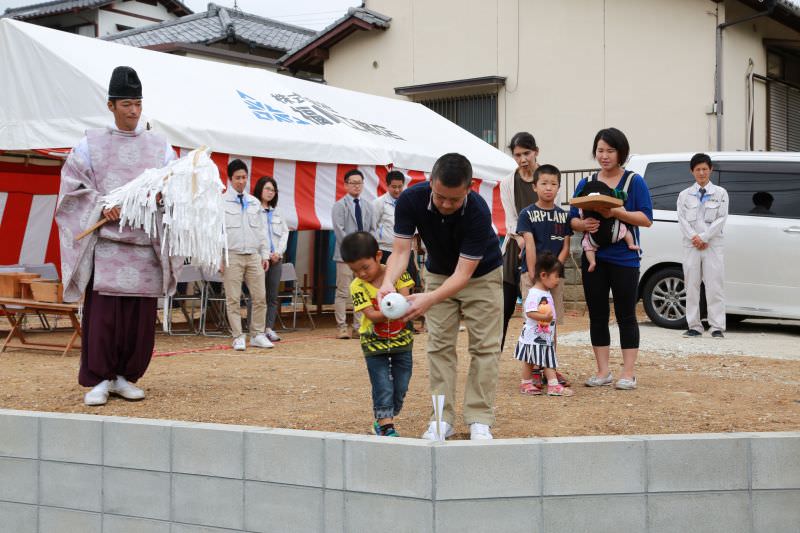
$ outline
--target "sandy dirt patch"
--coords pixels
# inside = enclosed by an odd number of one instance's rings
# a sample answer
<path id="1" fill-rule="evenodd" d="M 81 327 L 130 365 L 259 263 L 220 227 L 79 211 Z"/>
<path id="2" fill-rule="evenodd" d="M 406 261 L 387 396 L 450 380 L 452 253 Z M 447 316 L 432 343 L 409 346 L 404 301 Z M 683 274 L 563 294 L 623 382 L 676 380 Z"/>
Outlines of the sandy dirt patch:
<path id="1" fill-rule="evenodd" d="M 617 391 L 607 387 L 592 390 L 581 385 L 594 370 L 585 315 L 572 312 L 560 332 L 565 341 L 559 352 L 563 372 L 573 380 L 576 393 L 572 398 L 525 397 L 518 393 L 519 366 L 512 356 L 516 333 L 521 328 L 521 319 L 512 320 L 507 344 L 502 355 L 496 405 L 497 421 L 493 429 L 496 438 L 557 436 L 765 431 L 795 431 L 800 429 L 800 360 L 768 358 L 759 346 L 774 341 L 771 355 L 800 352 L 800 326 L 789 324 L 767 325 L 747 323 L 732 327 L 726 341 L 704 339 L 691 346 L 676 331 L 662 330 L 643 323 L 643 346 L 637 371 L 640 388 L 634 391 Z M 326 317 L 316 330 L 283 333 L 284 340 L 273 350 L 232 351 L 226 338 L 157 336 L 155 357 L 140 384 L 147 392 L 147 400 L 133 404 L 114 398 L 105 407 L 91 408 L 82 405 L 85 389 L 77 384 L 78 357 L 15 349 L 0 355 L 0 407 L 4 408 L 210 422 L 367 434 L 372 423 L 369 380 L 357 340 L 335 340 L 332 320 Z M 425 333 L 415 337 L 414 372 L 405 408 L 395 422 L 402 436 L 418 437 L 426 426 L 430 411 Z M 468 365 L 465 333 L 460 334 L 458 413 Z M 468 428 L 459 417 L 456 438 L 468 438 Z M 726 345 L 742 353 L 716 354 Z M 619 351 L 612 351 L 613 368 L 620 364 Z M 41 336 L 65 336 L 62 331 Z M 746 348 L 752 336 L 754 348 Z"/>

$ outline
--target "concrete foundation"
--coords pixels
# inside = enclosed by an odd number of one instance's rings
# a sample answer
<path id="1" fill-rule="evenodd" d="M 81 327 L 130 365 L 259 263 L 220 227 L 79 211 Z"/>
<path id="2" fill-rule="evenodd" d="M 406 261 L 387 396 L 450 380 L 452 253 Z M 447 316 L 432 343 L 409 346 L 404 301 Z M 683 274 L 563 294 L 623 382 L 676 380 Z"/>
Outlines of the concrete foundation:
<path id="1" fill-rule="evenodd" d="M 0 410 L 0 533 L 128 533 L 317 532 L 403 531 L 420 532 L 649 532 L 797 532 L 800 522 L 800 432 L 515 439 L 476 443 L 465 441 L 432 443 L 421 440 L 125 418 Z"/>

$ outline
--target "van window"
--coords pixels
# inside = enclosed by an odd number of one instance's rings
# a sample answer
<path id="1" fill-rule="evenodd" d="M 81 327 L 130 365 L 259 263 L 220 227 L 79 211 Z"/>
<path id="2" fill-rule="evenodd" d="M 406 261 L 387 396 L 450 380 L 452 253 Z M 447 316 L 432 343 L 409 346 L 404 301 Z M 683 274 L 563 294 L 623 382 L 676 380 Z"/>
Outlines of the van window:
<path id="1" fill-rule="evenodd" d="M 730 203 L 729 214 L 786 218 L 800 218 L 800 163 L 762 162 L 719 162 L 720 175 L 718 183 L 728 191 Z"/>
<path id="2" fill-rule="evenodd" d="M 689 160 L 677 162 L 659 162 L 649 163 L 646 168 L 644 178 L 649 188 L 654 209 L 676 211 L 677 197 L 680 192 L 694 183 L 694 179 L 689 168 Z M 715 167 L 710 180 L 716 183 L 717 173 Z"/>

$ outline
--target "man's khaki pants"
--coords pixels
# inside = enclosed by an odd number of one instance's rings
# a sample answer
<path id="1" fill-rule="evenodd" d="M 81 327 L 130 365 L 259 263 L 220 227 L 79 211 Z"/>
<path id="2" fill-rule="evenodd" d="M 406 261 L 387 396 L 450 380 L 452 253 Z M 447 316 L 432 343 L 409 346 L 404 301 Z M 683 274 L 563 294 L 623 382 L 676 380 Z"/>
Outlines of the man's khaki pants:
<path id="1" fill-rule="evenodd" d="M 350 291 L 350 286 L 354 278 L 352 271 L 346 263 L 336 261 L 336 288 L 334 306 L 335 317 L 338 328 L 346 327 L 347 323 L 347 308 L 352 306 L 352 297 Z M 353 328 L 357 331 L 360 325 L 361 317 L 362 313 L 354 313 L 353 320 Z"/>
<path id="2" fill-rule="evenodd" d="M 261 258 L 259 254 L 243 254 L 229 253 L 229 262 L 224 271 L 223 278 L 226 301 L 227 315 L 233 338 L 237 338 L 242 335 L 241 313 L 240 306 L 242 280 L 246 283 L 250 294 L 252 311 L 252 316 L 248 317 L 249 327 L 251 337 L 264 332 L 265 328 L 266 304 L 265 279 Z"/>
<path id="3" fill-rule="evenodd" d="M 445 394 L 443 420 L 453 425 L 455 418 L 454 402 L 457 376 L 457 356 L 456 347 L 460 321 L 462 317 L 468 333 L 470 364 L 464 395 L 463 416 L 465 423 L 470 424 L 476 422 L 492 426 L 494 419 L 494 406 L 498 374 L 498 360 L 500 352 L 500 338 L 502 330 L 502 269 L 498 268 L 480 277 L 471 279 L 466 287 L 454 296 L 432 306 L 425 315 L 428 332 L 428 353 L 430 372 L 430 394 Z M 425 272 L 426 291 L 433 291 L 444 283 L 448 276 Z"/>
<path id="4" fill-rule="evenodd" d="M 564 322 L 565 311 L 564 304 L 564 288 L 565 282 L 563 278 L 561 278 L 557 286 L 550 290 L 550 292 L 554 300 L 556 312 L 557 325 L 562 325 Z M 529 291 L 534 286 L 527 272 L 522 272 L 520 279 L 520 292 L 523 304 L 523 314 L 524 312 L 524 304 Z"/>

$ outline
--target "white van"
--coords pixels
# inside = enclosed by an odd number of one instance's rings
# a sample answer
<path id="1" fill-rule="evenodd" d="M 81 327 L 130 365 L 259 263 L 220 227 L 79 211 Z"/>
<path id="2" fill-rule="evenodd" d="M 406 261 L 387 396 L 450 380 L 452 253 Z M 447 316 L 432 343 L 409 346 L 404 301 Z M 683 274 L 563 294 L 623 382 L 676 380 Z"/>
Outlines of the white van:
<path id="1" fill-rule="evenodd" d="M 749 317 L 800 319 L 800 153 L 752 152 L 709 152 L 713 165 L 712 182 L 726 188 L 730 198 L 729 214 L 724 230 L 725 286 L 725 302 L 729 323 Z M 679 192 L 695 182 L 688 164 L 693 153 L 633 155 L 625 168 L 643 176 L 650 190 L 654 211 L 654 224 L 649 228 L 641 230 L 643 254 L 640 273 L 639 293 L 649 318 L 659 326 L 685 329 L 685 292 L 683 283 L 681 231 L 677 222 L 676 203 Z"/>

